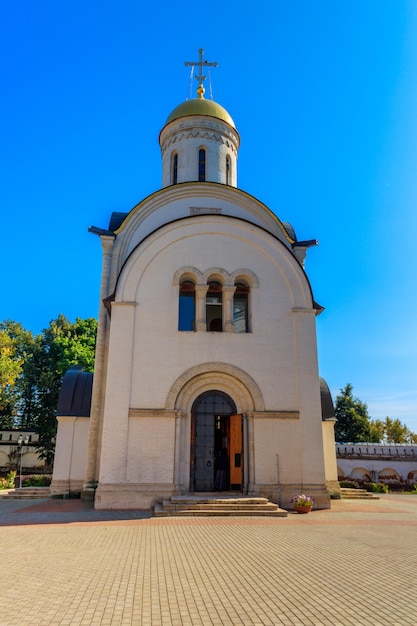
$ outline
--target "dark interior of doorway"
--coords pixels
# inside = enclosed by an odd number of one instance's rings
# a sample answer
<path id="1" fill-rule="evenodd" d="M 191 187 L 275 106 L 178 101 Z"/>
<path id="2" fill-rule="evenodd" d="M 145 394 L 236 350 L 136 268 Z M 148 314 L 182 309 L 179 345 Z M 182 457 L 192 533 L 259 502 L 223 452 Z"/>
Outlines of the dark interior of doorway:
<path id="1" fill-rule="evenodd" d="M 220 391 L 213 391 L 202 394 L 195 402 L 192 410 L 191 457 L 191 484 L 196 492 L 229 491 L 231 487 L 230 482 L 230 416 L 236 412 L 235 406 L 230 397 Z"/>

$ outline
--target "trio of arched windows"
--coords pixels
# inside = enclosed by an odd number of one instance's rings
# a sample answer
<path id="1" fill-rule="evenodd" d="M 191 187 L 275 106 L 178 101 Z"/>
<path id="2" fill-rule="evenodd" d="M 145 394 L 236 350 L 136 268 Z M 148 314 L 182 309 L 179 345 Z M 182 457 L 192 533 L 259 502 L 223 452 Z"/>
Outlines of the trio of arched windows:
<path id="1" fill-rule="evenodd" d="M 206 168 L 207 154 L 205 148 L 200 148 L 198 152 L 198 182 L 206 182 Z M 178 183 L 178 153 L 176 152 L 172 154 L 171 163 L 171 176 L 172 184 L 174 185 Z M 231 183 L 231 160 L 228 154 L 225 161 L 225 183 L 230 186 Z"/>
<path id="2" fill-rule="evenodd" d="M 220 282 L 211 279 L 206 286 L 202 286 L 205 299 L 201 306 L 205 309 L 200 311 L 200 317 L 204 320 L 205 330 L 213 332 L 225 332 L 225 323 L 232 323 L 232 328 L 228 329 L 236 333 L 249 333 L 249 300 L 250 286 L 242 282 L 236 282 L 233 288 L 227 288 L 227 294 L 225 299 L 225 289 Z M 180 282 L 179 289 L 179 306 L 178 331 L 190 331 L 197 330 L 196 323 L 197 316 L 196 285 L 189 279 Z M 230 311 L 225 311 L 226 306 L 230 307 Z"/>

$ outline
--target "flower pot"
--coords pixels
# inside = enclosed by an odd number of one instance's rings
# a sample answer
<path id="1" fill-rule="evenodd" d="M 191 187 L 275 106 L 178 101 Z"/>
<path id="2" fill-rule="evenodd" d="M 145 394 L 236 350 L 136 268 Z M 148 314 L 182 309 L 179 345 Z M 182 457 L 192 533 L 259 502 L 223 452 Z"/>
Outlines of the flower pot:
<path id="1" fill-rule="evenodd" d="M 311 510 L 311 506 L 295 505 L 294 504 L 294 509 L 297 513 L 302 514 L 306 514 L 310 512 Z"/>

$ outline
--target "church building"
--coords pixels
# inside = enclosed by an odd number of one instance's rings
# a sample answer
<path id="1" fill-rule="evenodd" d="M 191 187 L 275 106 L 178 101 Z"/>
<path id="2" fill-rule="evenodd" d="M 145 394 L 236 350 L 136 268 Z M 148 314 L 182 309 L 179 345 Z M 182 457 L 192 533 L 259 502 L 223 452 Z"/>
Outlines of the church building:
<path id="1" fill-rule="evenodd" d="M 159 136 L 162 159 L 162 188 L 139 202 L 129 213 L 113 213 L 108 228 L 89 227 L 102 241 L 101 295 L 94 376 L 75 368 L 65 375 L 58 410 L 58 432 L 51 494 L 78 493 L 93 500 L 96 509 L 148 509 L 175 494 L 222 492 L 263 497 L 289 509 L 291 497 L 302 492 L 314 497 L 316 508 L 329 508 L 331 491 L 338 488 L 334 438 L 334 415 L 329 390 L 318 374 L 316 316 L 323 310 L 315 301 L 304 266 L 307 249 L 317 241 L 298 241 L 291 225 L 280 220 L 268 206 L 238 187 L 238 156 L 240 137 L 233 118 L 221 105 L 204 97 L 204 71 L 208 64 L 201 49 L 197 77 L 197 97 L 183 102 L 169 114 Z"/>

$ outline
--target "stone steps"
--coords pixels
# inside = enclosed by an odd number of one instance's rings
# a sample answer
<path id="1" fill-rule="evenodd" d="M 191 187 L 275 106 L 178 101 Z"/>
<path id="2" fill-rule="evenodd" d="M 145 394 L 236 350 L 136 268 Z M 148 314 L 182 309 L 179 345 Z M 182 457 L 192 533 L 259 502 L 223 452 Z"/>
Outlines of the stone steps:
<path id="1" fill-rule="evenodd" d="M 49 487 L 24 487 L 13 489 L 0 491 L 0 498 L 13 499 L 34 499 L 49 498 L 50 492 Z"/>
<path id="2" fill-rule="evenodd" d="M 341 488 L 341 499 L 379 499 L 379 496 L 371 492 L 367 492 L 365 489 L 345 488 Z"/>
<path id="3" fill-rule="evenodd" d="M 254 516 L 287 517 L 288 512 L 279 508 L 276 504 L 269 501 L 265 498 L 257 498 L 233 495 L 229 496 L 221 496 L 217 495 L 209 496 L 206 495 L 198 496 L 191 494 L 182 496 L 172 496 L 169 500 L 165 500 L 160 504 L 156 505 L 154 511 L 155 517 L 161 517 L 178 516 L 182 517 L 201 516 Z"/>

